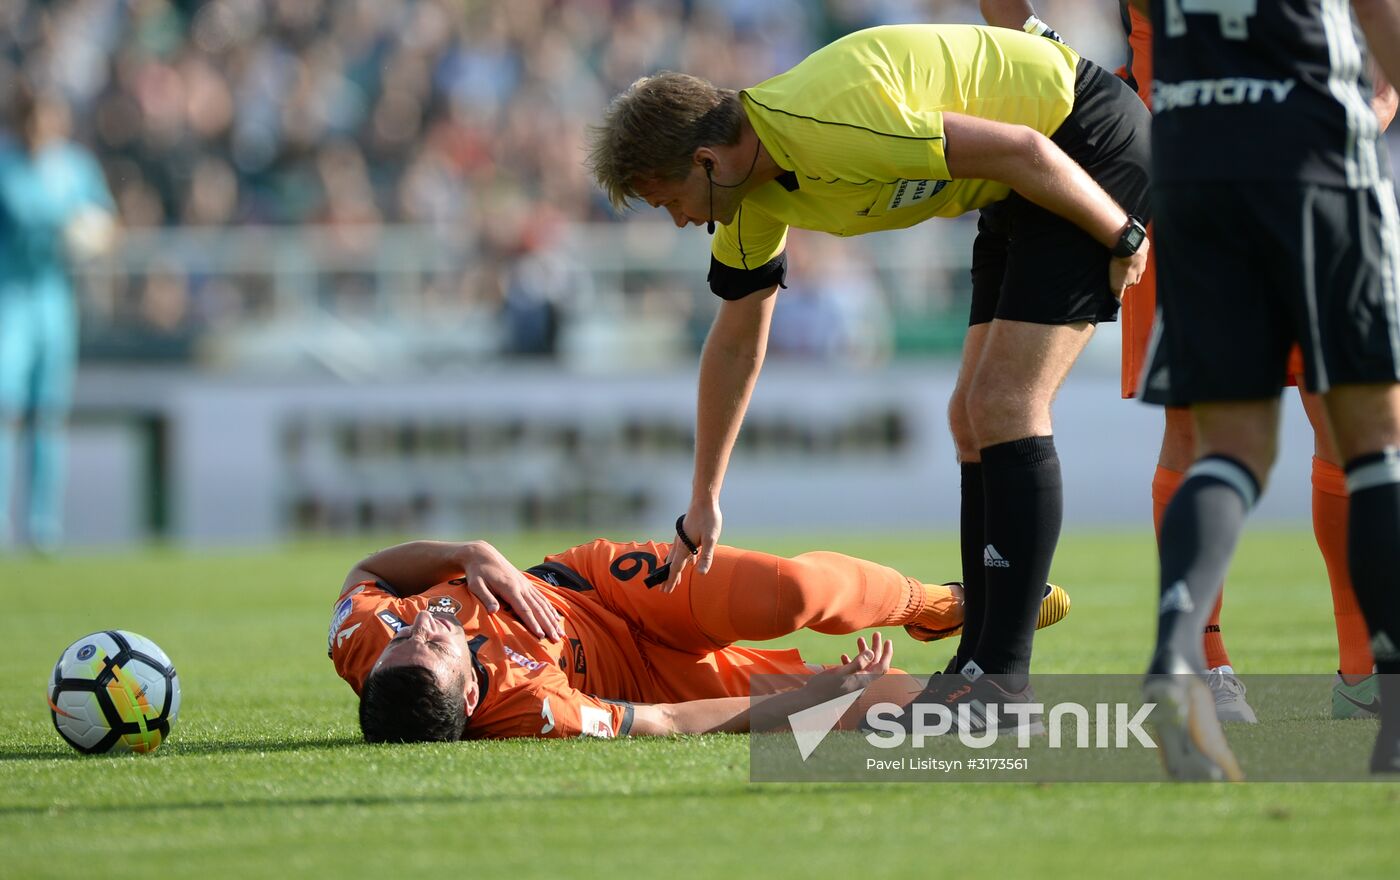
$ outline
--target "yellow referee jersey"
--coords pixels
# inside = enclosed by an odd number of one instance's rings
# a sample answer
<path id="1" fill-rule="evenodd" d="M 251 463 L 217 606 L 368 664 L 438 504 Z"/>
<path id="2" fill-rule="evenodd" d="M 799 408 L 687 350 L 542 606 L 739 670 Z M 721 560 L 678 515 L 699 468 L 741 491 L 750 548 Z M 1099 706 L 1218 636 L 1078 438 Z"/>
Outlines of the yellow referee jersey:
<path id="1" fill-rule="evenodd" d="M 942 114 L 947 111 L 1030 127 L 1049 136 L 1072 110 L 1077 53 L 1059 42 L 1007 29 L 971 26 L 905 25 L 873 28 L 853 33 L 813 53 L 792 69 L 740 93 L 741 103 L 760 140 L 778 165 L 790 172 L 746 195 L 732 223 L 719 226 L 711 248 L 716 261 L 737 270 L 755 269 L 781 255 L 789 226 L 846 236 L 910 226 L 934 216 L 953 217 L 1007 197 L 1010 188 L 1001 183 L 974 179 L 952 180 L 946 164 Z"/>

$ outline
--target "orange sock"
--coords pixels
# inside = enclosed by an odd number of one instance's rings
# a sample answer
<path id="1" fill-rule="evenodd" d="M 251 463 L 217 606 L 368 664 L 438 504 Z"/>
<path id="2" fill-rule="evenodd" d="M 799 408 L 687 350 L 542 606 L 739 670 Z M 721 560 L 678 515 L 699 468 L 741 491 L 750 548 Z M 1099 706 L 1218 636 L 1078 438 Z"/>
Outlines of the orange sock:
<path id="1" fill-rule="evenodd" d="M 1346 676 L 1370 675 L 1374 662 L 1369 646 L 1368 629 L 1356 598 L 1350 577 L 1347 553 L 1347 537 L 1349 518 L 1349 505 L 1344 471 L 1339 467 L 1314 456 L 1312 472 L 1312 505 L 1314 534 L 1326 566 L 1331 588 L 1339 650 L 1339 671 Z"/>
<path id="2" fill-rule="evenodd" d="M 956 592 L 950 586 L 937 584 L 922 584 L 925 600 L 923 609 L 909 622 L 934 632 L 950 632 L 962 626 L 964 615 L 963 603 L 959 588 Z"/>
<path id="3" fill-rule="evenodd" d="M 1220 621 L 1223 604 L 1223 589 L 1218 597 L 1211 616 L 1204 629 L 1203 642 L 1207 667 L 1212 668 L 1232 665 L 1227 651 L 1221 631 Z"/>
<path id="4" fill-rule="evenodd" d="M 1172 497 L 1176 492 L 1185 476 L 1182 472 L 1171 470 L 1159 465 L 1154 476 L 1152 488 L 1154 526 L 1159 539 L 1163 516 Z M 1223 588 L 1205 628 L 1203 635 L 1203 643 L 1207 667 L 1229 666 L 1230 662 L 1221 631 L 1220 619 L 1223 602 Z"/>

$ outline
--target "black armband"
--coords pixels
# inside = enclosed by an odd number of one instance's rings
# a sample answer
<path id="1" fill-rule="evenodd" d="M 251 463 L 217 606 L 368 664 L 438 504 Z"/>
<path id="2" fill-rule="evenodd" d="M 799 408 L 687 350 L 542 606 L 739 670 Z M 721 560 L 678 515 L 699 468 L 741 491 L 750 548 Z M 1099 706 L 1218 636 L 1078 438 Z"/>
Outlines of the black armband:
<path id="1" fill-rule="evenodd" d="M 615 736 L 621 737 L 630 735 L 634 720 L 635 708 L 634 704 L 627 701 L 604 698 L 599 697 L 600 702 L 623 706 L 624 708 L 624 715 Z"/>
<path id="2" fill-rule="evenodd" d="M 739 300 L 757 291 L 776 286 L 784 287 L 787 265 L 786 253 L 784 252 L 768 262 L 754 269 L 738 269 L 725 265 L 712 256 L 708 280 L 712 292 L 721 298 L 730 301 Z"/>

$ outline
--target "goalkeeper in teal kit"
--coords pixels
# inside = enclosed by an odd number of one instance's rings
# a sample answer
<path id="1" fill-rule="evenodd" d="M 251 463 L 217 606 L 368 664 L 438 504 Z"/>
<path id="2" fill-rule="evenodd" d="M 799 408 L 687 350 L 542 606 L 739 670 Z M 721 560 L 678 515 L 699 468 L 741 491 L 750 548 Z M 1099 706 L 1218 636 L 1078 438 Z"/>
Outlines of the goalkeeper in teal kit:
<path id="1" fill-rule="evenodd" d="M 65 424 L 70 403 L 77 358 L 77 309 L 66 265 L 70 258 L 92 256 L 110 246 L 114 231 L 111 197 L 98 164 L 90 154 L 66 140 L 69 113 L 61 98 L 21 85 L 11 90 L 11 114 L 5 140 L 0 143 L 0 547 L 18 531 L 32 548 L 53 549 L 61 539 Z M 22 525 L 12 531 L 8 519 L 18 471 L 27 474 L 26 502 L 16 509 Z"/>

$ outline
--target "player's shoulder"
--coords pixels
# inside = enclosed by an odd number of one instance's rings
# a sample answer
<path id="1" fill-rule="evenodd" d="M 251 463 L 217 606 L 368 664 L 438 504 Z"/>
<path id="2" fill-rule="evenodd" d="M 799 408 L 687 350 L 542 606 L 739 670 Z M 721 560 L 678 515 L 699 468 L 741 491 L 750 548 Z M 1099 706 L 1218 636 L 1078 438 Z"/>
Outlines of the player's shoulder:
<path id="1" fill-rule="evenodd" d="M 398 598 L 398 593 L 391 585 L 378 578 L 366 578 L 346 585 L 342 590 L 336 600 L 337 604 L 346 599 L 364 594 L 369 598 L 378 599 L 382 598 L 387 599 Z"/>
<path id="2" fill-rule="evenodd" d="M 358 633 L 365 622 L 363 618 L 374 614 L 397 597 L 381 583 L 370 580 L 351 585 L 343 590 L 333 605 L 327 638 L 328 655 L 334 656 L 336 646 L 342 646 Z M 386 620 L 386 626 L 393 624 Z"/>

